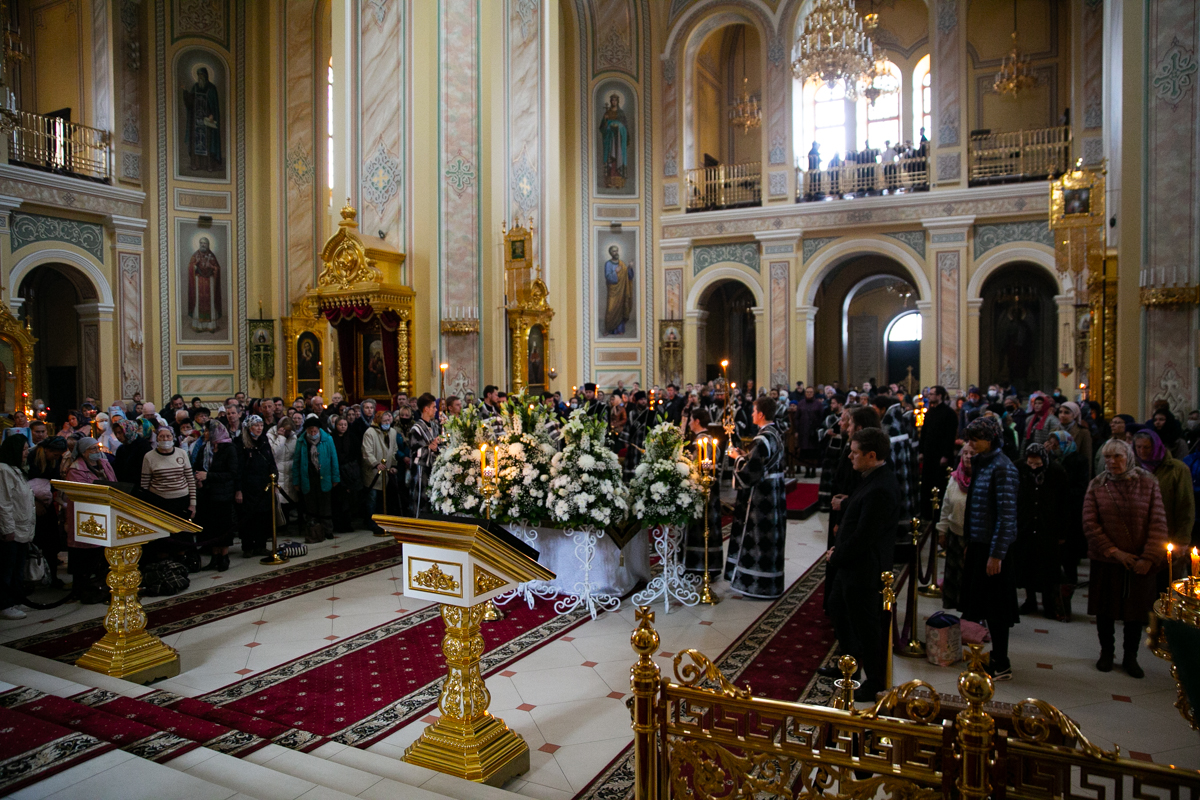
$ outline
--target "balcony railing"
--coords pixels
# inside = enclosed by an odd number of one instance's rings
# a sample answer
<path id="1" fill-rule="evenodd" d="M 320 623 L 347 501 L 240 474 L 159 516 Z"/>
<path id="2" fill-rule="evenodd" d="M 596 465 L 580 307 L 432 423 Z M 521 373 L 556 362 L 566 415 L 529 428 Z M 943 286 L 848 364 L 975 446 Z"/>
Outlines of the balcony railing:
<path id="1" fill-rule="evenodd" d="M 882 163 L 846 163 L 826 170 L 797 170 L 798 201 L 813 201 L 854 196 L 889 194 L 929 190 L 927 158 L 923 156 L 915 156 Z"/>
<path id="2" fill-rule="evenodd" d="M 981 133 L 970 136 L 969 163 L 969 182 L 973 185 L 993 183 L 1010 183 L 1025 180 L 1038 180 L 1062 173 L 1068 168 L 1071 138 L 1069 125 L 1050 128 L 1000 133 Z"/>
<path id="3" fill-rule="evenodd" d="M 762 196 L 761 175 L 761 163 L 752 163 L 725 165 L 687 170 L 687 212 L 760 205 Z"/>
<path id="4" fill-rule="evenodd" d="M 20 165 L 103 182 L 110 183 L 112 176 L 111 134 L 107 131 L 69 122 L 57 117 L 49 117 L 28 112 L 16 112 L 18 119 L 17 126 L 10 132 L 9 161 Z"/>

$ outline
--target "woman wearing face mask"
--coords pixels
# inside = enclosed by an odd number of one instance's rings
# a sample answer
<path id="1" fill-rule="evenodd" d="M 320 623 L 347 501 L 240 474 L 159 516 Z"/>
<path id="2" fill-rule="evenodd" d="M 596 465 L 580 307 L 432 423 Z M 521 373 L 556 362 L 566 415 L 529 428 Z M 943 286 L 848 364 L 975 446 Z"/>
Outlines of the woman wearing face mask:
<path id="1" fill-rule="evenodd" d="M 202 569 L 224 571 L 229 567 L 228 551 L 232 542 L 234 526 L 234 499 L 239 483 L 239 464 L 237 454 L 228 431 L 220 421 L 210 420 L 205 430 L 203 443 L 199 450 L 199 459 L 193 459 L 198 494 L 196 522 L 205 528 L 202 534 L 204 545 L 211 547 L 212 558 Z"/>
<path id="2" fill-rule="evenodd" d="M 339 462 L 330 435 L 322 429 L 317 415 L 311 414 L 305 419 L 303 435 L 295 448 L 293 464 L 293 476 L 297 480 L 308 525 L 306 532 L 306 543 L 315 544 L 333 537 L 331 496 L 333 488 L 340 480 Z"/>
<path id="3" fill-rule="evenodd" d="M 1192 489 L 1192 477 L 1188 466 L 1171 454 L 1155 431 L 1146 429 L 1134 434 L 1133 446 L 1138 466 L 1153 475 L 1160 487 L 1167 525 L 1167 537 L 1181 555 L 1186 554 L 1192 543 L 1192 531 L 1195 518 L 1194 495 Z M 1175 559 L 1173 580 L 1187 576 L 1188 558 L 1181 557 Z M 1165 573 L 1162 577 L 1160 590 L 1166 590 L 1166 578 Z"/>
<path id="4" fill-rule="evenodd" d="M 355 437 L 349 433 L 350 419 L 340 416 L 333 424 L 332 438 L 338 459 L 341 480 L 333 489 L 332 502 L 335 533 L 348 533 L 354 530 L 352 522 L 354 499 L 361 488 L 361 473 L 359 451 L 354 450 Z"/>
<path id="5" fill-rule="evenodd" d="M 233 498 L 237 506 L 243 558 L 267 555 L 267 541 L 271 528 L 271 516 L 274 512 L 274 498 L 269 489 L 273 475 L 278 481 L 278 471 L 271 446 L 264 433 L 265 423 L 260 416 L 252 414 L 246 418 L 236 444 L 239 460 L 239 487 Z"/>
<path id="6" fill-rule="evenodd" d="M 1028 442 L 1032 441 L 1043 445 L 1047 438 L 1053 431 L 1060 430 L 1062 426 L 1057 417 L 1053 413 L 1053 407 L 1049 398 L 1041 392 L 1035 392 L 1031 397 L 1031 414 L 1027 417 L 1024 441 Z"/>
<path id="7" fill-rule="evenodd" d="M 384 512 L 382 496 L 397 474 L 396 452 L 399 432 L 392 427 L 393 417 L 389 411 L 377 411 L 373 426 L 364 434 L 361 455 L 361 472 L 364 485 L 368 488 L 370 500 L 370 509 L 373 514 Z M 400 513 L 398 509 L 389 504 L 387 511 L 391 514 Z M 371 521 L 371 527 L 377 534 L 382 531 Z"/>
<path id="8" fill-rule="evenodd" d="M 84 603 L 106 602 L 108 591 L 103 584 L 108 571 L 108 566 L 104 556 L 104 548 L 76 538 L 74 503 L 64 497 L 64 516 L 68 547 L 68 570 L 73 577 L 77 591 Z M 98 440 L 84 436 L 79 438 L 74 450 L 74 459 L 65 476 L 66 480 L 82 483 L 94 483 L 98 481 L 116 482 L 116 476 L 112 467 L 104 457 Z"/>
<path id="9" fill-rule="evenodd" d="M 297 442 L 294 423 L 290 417 L 284 415 L 266 435 L 272 449 L 278 471 L 277 483 L 280 493 L 285 517 L 289 517 L 292 511 L 296 509 L 299 499 L 292 468 L 293 458 Z"/>
<path id="10" fill-rule="evenodd" d="M 1064 431 L 1072 436 L 1075 442 L 1076 448 L 1082 457 L 1084 465 L 1087 471 L 1087 479 L 1090 480 L 1093 460 L 1093 446 L 1091 434 L 1086 422 L 1081 417 L 1081 412 L 1079 404 L 1069 401 L 1063 403 L 1058 410 L 1058 417 Z"/>
<path id="11" fill-rule="evenodd" d="M 171 428 L 164 427 L 157 430 L 155 440 L 155 449 L 145 455 L 143 459 L 140 486 L 149 495 L 146 499 L 160 509 L 185 519 L 193 519 L 196 509 L 196 482 L 189 455 L 185 450 L 176 446 Z"/>
<path id="12" fill-rule="evenodd" d="M 1082 455 L 1078 451 L 1072 436 L 1063 430 L 1054 430 L 1044 443 L 1045 450 L 1052 460 L 1063 468 L 1067 477 L 1067 491 L 1060 501 L 1063 505 L 1063 528 L 1059 538 L 1064 541 L 1061 547 L 1064 593 L 1064 604 L 1063 611 L 1068 617 L 1072 613 L 1070 603 L 1078 577 L 1078 564 L 1086 553 L 1086 542 L 1082 525 L 1082 513 L 1084 498 L 1088 485 L 1088 471 Z"/>
<path id="13" fill-rule="evenodd" d="M 123 440 L 118 438 L 118 429 L 123 435 L 125 418 L 123 413 L 108 415 L 107 421 L 103 424 L 99 440 L 105 452 L 115 457 L 116 453 L 123 444 Z M 104 415 L 98 415 L 98 419 Z"/>
<path id="14" fill-rule="evenodd" d="M 114 455 L 113 467 L 119 481 L 135 484 L 140 483 L 142 463 L 146 454 L 154 450 L 155 445 L 152 438 L 143 437 L 141 423 L 134 421 L 126 421 L 122 425 L 123 442 Z"/>
<path id="15" fill-rule="evenodd" d="M 971 481 L 971 461 L 974 451 L 969 447 L 964 447 L 961 452 L 959 465 L 951 475 L 951 479 L 947 484 L 946 494 L 940 505 L 940 515 L 936 527 L 940 545 L 945 548 L 944 574 L 942 588 L 943 608 L 958 609 L 962 606 L 960 602 L 966 543 L 963 526 L 968 492 Z"/>

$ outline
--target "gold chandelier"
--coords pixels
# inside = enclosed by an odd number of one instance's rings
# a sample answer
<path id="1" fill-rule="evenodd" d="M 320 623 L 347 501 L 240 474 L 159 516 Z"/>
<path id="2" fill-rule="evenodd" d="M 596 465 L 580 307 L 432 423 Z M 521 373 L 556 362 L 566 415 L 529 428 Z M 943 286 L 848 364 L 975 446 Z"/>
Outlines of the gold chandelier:
<path id="1" fill-rule="evenodd" d="M 862 79 L 862 88 L 858 91 L 872 106 L 879 97 L 897 93 L 900 89 L 900 81 L 887 65 L 888 60 L 886 50 L 880 48 L 875 60 Z"/>
<path id="2" fill-rule="evenodd" d="M 1032 75 L 1029 57 L 1020 55 L 1017 45 L 1017 17 L 1016 0 L 1013 1 L 1013 17 L 1012 48 L 1008 55 L 1004 57 L 1002 64 L 995 78 L 993 89 L 1002 96 L 1015 96 L 1022 91 L 1035 86 L 1037 82 L 1036 78 Z"/>
<path id="3" fill-rule="evenodd" d="M 855 10 L 854 0 L 817 0 L 805 21 L 803 31 L 797 39 L 793 71 L 796 78 L 803 81 L 814 77 L 829 85 L 843 80 L 847 95 L 853 99 L 859 90 L 859 83 L 872 67 L 872 42 L 864 27 L 864 21 Z"/>
<path id="4" fill-rule="evenodd" d="M 762 120 L 761 109 L 756 98 L 750 94 L 748 87 L 748 79 L 746 69 L 746 47 L 744 26 L 742 30 L 743 80 L 743 94 L 739 96 L 729 112 L 729 117 L 732 125 L 741 129 L 743 134 L 760 127 Z"/>

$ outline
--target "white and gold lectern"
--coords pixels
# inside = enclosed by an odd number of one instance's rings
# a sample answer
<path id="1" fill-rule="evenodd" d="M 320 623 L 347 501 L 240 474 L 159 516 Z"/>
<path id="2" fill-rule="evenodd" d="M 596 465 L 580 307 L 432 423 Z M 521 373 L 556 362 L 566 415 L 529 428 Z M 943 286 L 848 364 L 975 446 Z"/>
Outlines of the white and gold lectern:
<path id="1" fill-rule="evenodd" d="M 422 519 L 377 515 L 373 519 L 404 546 L 403 595 L 440 603 L 446 630 L 442 645 L 448 673 L 439 697 L 440 720 L 428 726 L 420 738 L 405 751 L 404 761 L 495 787 L 530 769 L 529 748 L 524 739 L 487 711 L 491 698 L 480 672 L 480 658 L 485 648 L 480 629 L 486 602 L 523 582 L 554 579 L 554 574 L 536 562 L 537 552 L 492 522 L 442 517 Z"/>
<path id="2" fill-rule="evenodd" d="M 74 505 L 76 539 L 106 547 L 105 556 L 110 566 L 107 581 L 112 597 L 104 620 L 105 633 L 75 665 L 140 684 L 178 675 L 180 671 L 179 653 L 145 630 L 147 619 L 137 597 L 142 575 L 138 569 L 142 545 L 175 532 L 201 532 L 201 526 L 158 509 L 111 486 L 54 480 L 51 486 L 63 492 Z"/>

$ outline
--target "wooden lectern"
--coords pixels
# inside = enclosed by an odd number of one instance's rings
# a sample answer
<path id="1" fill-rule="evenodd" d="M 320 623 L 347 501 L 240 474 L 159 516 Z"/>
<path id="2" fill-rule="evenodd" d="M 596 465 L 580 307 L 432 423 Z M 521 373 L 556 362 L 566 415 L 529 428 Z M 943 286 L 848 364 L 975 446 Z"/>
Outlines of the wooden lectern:
<path id="1" fill-rule="evenodd" d="M 65 494 L 74 504 L 76 539 L 104 546 L 110 570 L 106 580 L 112 595 L 104 622 L 106 632 L 75 665 L 140 684 L 178 675 L 180 671 L 178 652 L 145 630 L 147 619 L 137 597 L 142 575 L 138 569 L 142 544 L 178 532 L 201 532 L 201 526 L 162 511 L 111 486 L 54 480 L 51 485 Z"/>
<path id="2" fill-rule="evenodd" d="M 523 738 L 486 711 L 491 699 L 478 665 L 485 646 L 480 630 L 486 602 L 523 582 L 554 579 L 554 574 L 536 562 L 537 552 L 493 522 L 448 517 L 414 518 L 378 515 L 372 518 L 404 546 L 403 595 L 440 603 L 446 632 L 442 645 L 448 673 L 439 697 L 440 721 L 428 726 L 420 738 L 405 751 L 404 761 L 474 781 L 499 786 L 530 769 L 529 748 Z"/>

